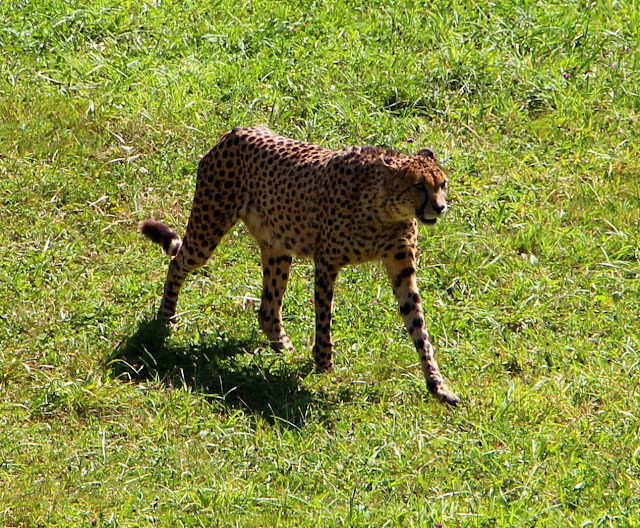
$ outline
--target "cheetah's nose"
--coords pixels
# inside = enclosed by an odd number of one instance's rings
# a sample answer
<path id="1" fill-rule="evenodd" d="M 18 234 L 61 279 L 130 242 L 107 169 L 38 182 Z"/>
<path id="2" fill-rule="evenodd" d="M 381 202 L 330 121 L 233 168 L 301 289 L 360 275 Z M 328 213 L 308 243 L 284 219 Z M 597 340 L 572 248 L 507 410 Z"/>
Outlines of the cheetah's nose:
<path id="1" fill-rule="evenodd" d="M 440 214 L 445 210 L 446 206 L 445 205 L 441 205 L 435 204 L 433 206 L 434 211 L 438 214 Z"/>

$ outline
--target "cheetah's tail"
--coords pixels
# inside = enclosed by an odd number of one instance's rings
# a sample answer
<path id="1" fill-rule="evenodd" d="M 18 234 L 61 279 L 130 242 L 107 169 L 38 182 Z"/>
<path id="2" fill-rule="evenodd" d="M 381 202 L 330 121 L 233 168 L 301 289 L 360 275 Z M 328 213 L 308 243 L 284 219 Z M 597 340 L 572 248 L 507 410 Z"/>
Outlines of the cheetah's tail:
<path id="1" fill-rule="evenodd" d="M 166 253 L 171 257 L 175 256 L 183 243 L 177 233 L 163 223 L 151 219 L 147 219 L 140 223 L 139 232 L 155 243 L 160 244 Z"/>

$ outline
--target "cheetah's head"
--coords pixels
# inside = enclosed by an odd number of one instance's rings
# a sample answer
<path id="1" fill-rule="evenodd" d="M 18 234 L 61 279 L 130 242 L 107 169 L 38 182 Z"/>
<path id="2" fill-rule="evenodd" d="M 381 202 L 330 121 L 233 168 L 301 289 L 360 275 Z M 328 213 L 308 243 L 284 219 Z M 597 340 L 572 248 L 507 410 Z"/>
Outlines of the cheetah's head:
<path id="1" fill-rule="evenodd" d="M 422 223 L 433 225 L 443 216 L 447 209 L 446 197 L 448 189 L 448 180 L 446 175 L 436 162 L 434 152 L 427 148 L 420 150 L 416 156 L 386 157 L 382 160 L 387 169 L 386 182 L 387 211 L 393 220 L 409 220 L 416 217 Z"/>

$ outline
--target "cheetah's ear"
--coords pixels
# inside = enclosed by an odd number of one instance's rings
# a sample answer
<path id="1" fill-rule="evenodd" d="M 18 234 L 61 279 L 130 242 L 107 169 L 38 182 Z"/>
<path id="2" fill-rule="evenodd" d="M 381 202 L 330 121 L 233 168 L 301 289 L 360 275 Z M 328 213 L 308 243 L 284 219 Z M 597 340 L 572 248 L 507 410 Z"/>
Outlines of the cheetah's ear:
<path id="1" fill-rule="evenodd" d="M 426 157 L 431 159 L 435 161 L 436 159 L 435 153 L 429 148 L 422 148 L 422 149 L 418 151 L 418 156 Z"/>
<path id="2" fill-rule="evenodd" d="M 397 173 L 398 169 L 399 169 L 397 160 L 387 155 L 383 155 L 378 158 L 378 163 L 381 167 L 388 178 L 394 178 Z"/>

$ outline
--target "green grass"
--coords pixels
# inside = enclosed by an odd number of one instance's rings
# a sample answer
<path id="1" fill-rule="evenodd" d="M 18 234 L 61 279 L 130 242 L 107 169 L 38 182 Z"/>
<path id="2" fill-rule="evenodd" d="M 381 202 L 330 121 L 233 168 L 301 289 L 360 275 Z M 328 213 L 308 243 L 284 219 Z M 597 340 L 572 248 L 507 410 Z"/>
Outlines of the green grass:
<path id="1" fill-rule="evenodd" d="M 640 525 L 640 149 L 640 5 L 636 2 L 505 2 L 489 5 L 462 0 L 424 5 L 410 1 L 281 3 L 188 0 L 173 2 L 9 0 L 0 3 L 0 344 L 0 525 L 9 527 L 132 526 L 540 527 Z M 465 404 L 452 410 L 428 397 L 415 354 L 381 267 L 369 264 L 345 270 L 338 279 L 334 325 L 336 371 L 326 376 L 313 375 L 309 351 L 313 337 L 312 264 L 296 260 L 285 302 L 286 325 L 297 351 L 281 357 L 270 351 L 256 321 L 261 275 L 256 246 L 240 224 L 225 240 L 208 266 L 190 279 L 180 299 L 181 325 L 167 337 L 152 324 L 168 262 L 135 232 L 138 221 L 154 214 L 182 232 L 188 215 L 198 159 L 231 126 L 266 123 L 280 133 L 332 147 L 370 143 L 410 152 L 431 145 L 451 177 L 450 215 L 434 229 L 421 228 L 419 284 L 442 371 Z"/>

